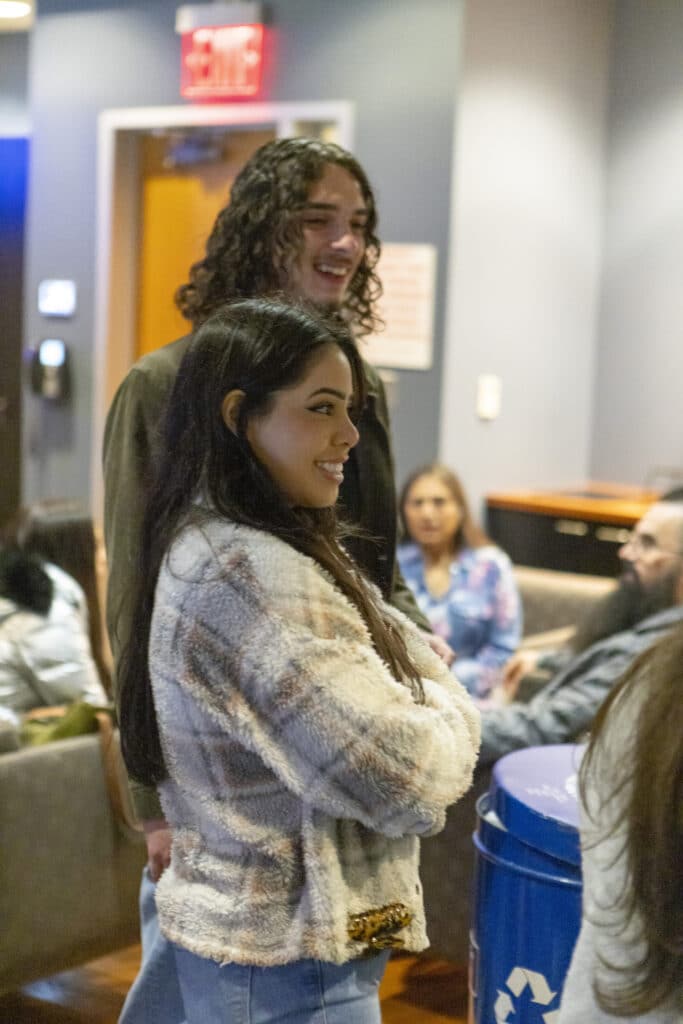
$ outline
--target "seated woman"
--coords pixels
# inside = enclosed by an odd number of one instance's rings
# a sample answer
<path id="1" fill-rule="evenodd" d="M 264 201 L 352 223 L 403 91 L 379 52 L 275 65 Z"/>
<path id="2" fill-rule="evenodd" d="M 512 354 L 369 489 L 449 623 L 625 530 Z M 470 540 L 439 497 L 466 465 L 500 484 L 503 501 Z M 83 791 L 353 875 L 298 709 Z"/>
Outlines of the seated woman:
<path id="1" fill-rule="evenodd" d="M 510 560 L 473 522 L 462 486 L 454 473 L 445 466 L 433 464 L 414 471 L 406 482 L 400 496 L 399 509 L 405 542 L 399 547 L 398 556 L 401 571 L 434 631 L 452 647 L 455 653 L 452 669 L 471 694 L 481 699 L 486 697 L 500 680 L 502 667 L 519 644 L 522 620 L 521 604 Z"/>
<path id="2" fill-rule="evenodd" d="M 0 705 L 13 714 L 25 713 L 39 707 L 81 700 L 103 705 L 107 699 L 98 677 L 81 611 L 82 591 L 76 582 L 60 569 L 16 548 L 0 550 Z"/>

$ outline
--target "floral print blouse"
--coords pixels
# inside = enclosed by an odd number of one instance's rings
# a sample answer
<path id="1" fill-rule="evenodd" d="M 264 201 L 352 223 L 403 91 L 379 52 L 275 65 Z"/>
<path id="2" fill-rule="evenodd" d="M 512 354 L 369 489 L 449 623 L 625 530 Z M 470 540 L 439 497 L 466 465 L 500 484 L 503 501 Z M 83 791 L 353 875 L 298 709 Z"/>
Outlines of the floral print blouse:
<path id="1" fill-rule="evenodd" d="M 418 545 L 411 543 L 400 546 L 397 557 L 403 576 L 414 594 L 419 607 L 429 621 L 434 632 L 448 642 L 457 654 L 452 668 L 457 677 L 474 697 L 485 698 L 500 679 L 501 668 L 518 647 L 522 629 L 522 609 L 511 562 L 507 555 L 494 545 L 461 549 L 451 563 L 451 583 L 446 595 L 436 598 L 428 590 L 425 582 L 423 555 Z"/>

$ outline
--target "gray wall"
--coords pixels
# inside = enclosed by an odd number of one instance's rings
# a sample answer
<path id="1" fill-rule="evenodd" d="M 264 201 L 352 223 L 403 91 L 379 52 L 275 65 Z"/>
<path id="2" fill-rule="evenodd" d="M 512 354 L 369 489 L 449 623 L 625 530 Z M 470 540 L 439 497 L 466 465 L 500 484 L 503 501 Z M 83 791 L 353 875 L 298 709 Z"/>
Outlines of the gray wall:
<path id="1" fill-rule="evenodd" d="M 603 176 L 612 4 L 601 0 L 476 0 L 468 5 L 464 28 L 454 170 L 446 368 L 443 381 L 440 455 L 462 475 L 475 509 L 488 491 L 559 485 L 582 481 L 589 469 L 603 218 Z M 503 383 L 501 413 L 494 421 L 481 421 L 475 412 L 478 375 L 497 374 Z"/>
<path id="2" fill-rule="evenodd" d="M 395 433 L 399 476 L 437 451 L 461 471 L 476 502 L 489 489 L 564 484 L 588 475 L 637 482 L 653 478 L 659 466 L 683 466 L 683 413 L 677 401 L 683 358 L 680 330 L 680 268 L 683 256 L 683 3 L 667 0 L 469 0 L 273 0 L 273 67 L 264 100 L 347 99 L 357 102 L 356 149 L 379 190 L 382 236 L 388 241 L 433 242 L 439 250 L 435 368 L 429 372 L 399 372 Z M 46 276 L 74 277 L 79 286 L 79 315 L 58 329 L 73 348 L 75 391 L 72 407 L 63 413 L 26 401 L 25 498 L 66 493 L 88 499 L 93 325 L 96 115 L 106 107 L 177 104 L 179 43 L 173 27 L 176 3 L 99 0 L 42 0 L 33 39 L 29 87 L 34 138 L 29 210 L 25 325 L 27 344 L 56 332 L 35 313 L 36 284 Z M 26 117 L 26 35 L 0 37 L 0 121 Z M 475 416 L 476 377 L 497 372 L 504 382 L 500 419 L 484 424 Z"/>
<path id="3" fill-rule="evenodd" d="M 30 121 L 28 107 L 28 66 L 29 36 L 27 32 L 14 33 L 0 32 L 0 136 L 21 136 L 28 135 L 30 130 Z"/>
<path id="4" fill-rule="evenodd" d="M 96 119 L 100 109 L 179 103 L 179 39 L 174 33 L 175 3 L 147 0 L 143 5 L 87 0 L 41 0 L 34 36 L 30 81 L 35 141 L 30 189 L 27 271 L 26 336 L 28 344 L 53 333 L 56 327 L 41 320 L 34 306 L 38 282 L 45 277 L 75 278 L 79 291 L 78 316 L 58 327 L 62 337 L 73 346 L 75 397 L 69 410 L 42 409 L 35 401 L 27 403 L 25 497 L 65 494 L 88 499 L 94 283 Z M 436 331 L 439 363 L 448 239 L 450 165 L 462 0 L 318 0 L 274 0 L 269 6 L 273 14 L 274 68 L 263 100 L 343 99 L 356 101 L 356 152 L 376 185 L 379 197 L 382 236 L 390 241 L 429 242 L 438 246 L 440 269 Z M 438 424 L 438 367 L 410 382 L 411 410 L 419 403 L 421 414 L 417 421 L 407 408 L 398 408 L 395 426 L 396 447 L 401 453 L 401 471 L 435 450 Z"/>
<path id="5" fill-rule="evenodd" d="M 651 3 L 620 0 L 614 43 L 614 70 L 611 86 L 604 271 L 591 469 L 594 476 L 667 486 L 677 472 L 683 476 L 683 283 L 683 4 L 674 0 Z"/>
<path id="6" fill-rule="evenodd" d="M 24 501 L 45 496 L 67 496 L 89 501 L 92 360 L 95 270 L 94 264 L 96 207 L 96 125 L 98 112 L 105 107 L 171 103 L 176 101 L 180 42 L 174 31 L 174 6 L 162 0 L 147 2 L 144 11 L 125 4 L 111 10 L 96 2 L 78 4 L 41 0 L 34 32 L 30 71 L 30 94 L 34 139 L 30 177 L 25 290 L 25 344 L 30 345 L 47 336 L 61 337 L 71 345 L 73 396 L 68 409 L 49 407 L 30 395 L 25 403 Z M 53 277 L 75 279 L 78 290 L 78 312 L 71 321 L 46 321 L 38 315 L 36 304 L 38 281 Z"/>

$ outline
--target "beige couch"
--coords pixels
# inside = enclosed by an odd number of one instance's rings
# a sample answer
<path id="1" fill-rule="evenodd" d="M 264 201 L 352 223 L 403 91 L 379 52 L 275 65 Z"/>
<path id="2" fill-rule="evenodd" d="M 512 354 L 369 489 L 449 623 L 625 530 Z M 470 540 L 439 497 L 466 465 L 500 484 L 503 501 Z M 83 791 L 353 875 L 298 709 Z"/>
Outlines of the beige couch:
<path id="1" fill-rule="evenodd" d="M 115 817 L 106 783 L 100 739 L 96 733 L 0 755 L 0 832 L 3 841 L 0 856 L 0 993 L 136 942 L 139 935 L 137 894 L 146 851 L 141 836 L 124 828 Z"/>
<path id="2" fill-rule="evenodd" d="M 524 640 L 542 633 L 564 627 L 571 627 L 597 602 L 614 588 L 616 582 L 608 577 L 577 574 L 515 565 L 514 570 L 523 605 L 524 617 Z"/>

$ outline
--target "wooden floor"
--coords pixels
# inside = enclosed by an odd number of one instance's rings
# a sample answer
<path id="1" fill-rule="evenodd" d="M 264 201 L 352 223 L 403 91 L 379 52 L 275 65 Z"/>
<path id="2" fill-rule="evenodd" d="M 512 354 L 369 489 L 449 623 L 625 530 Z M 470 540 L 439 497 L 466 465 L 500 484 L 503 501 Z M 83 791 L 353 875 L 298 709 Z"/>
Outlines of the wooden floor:
<path id="1" fill-rule="evenodd" d="M 66 972 L 27 986 L 19 992 L 0 996 L 0 1023 L 5 1024 L 115 1024 L 126 993 L 137 971 L 141 947 L 133 946 L 123 952 L 94 961 L 82 968 Z M 466 970 L 443 961 L 422 957 L 402 956 L 390 962 L 381 989 L 382 1014 L 383 1024 L 465 1024 L 467 1009 L 467 983 Z"/>

